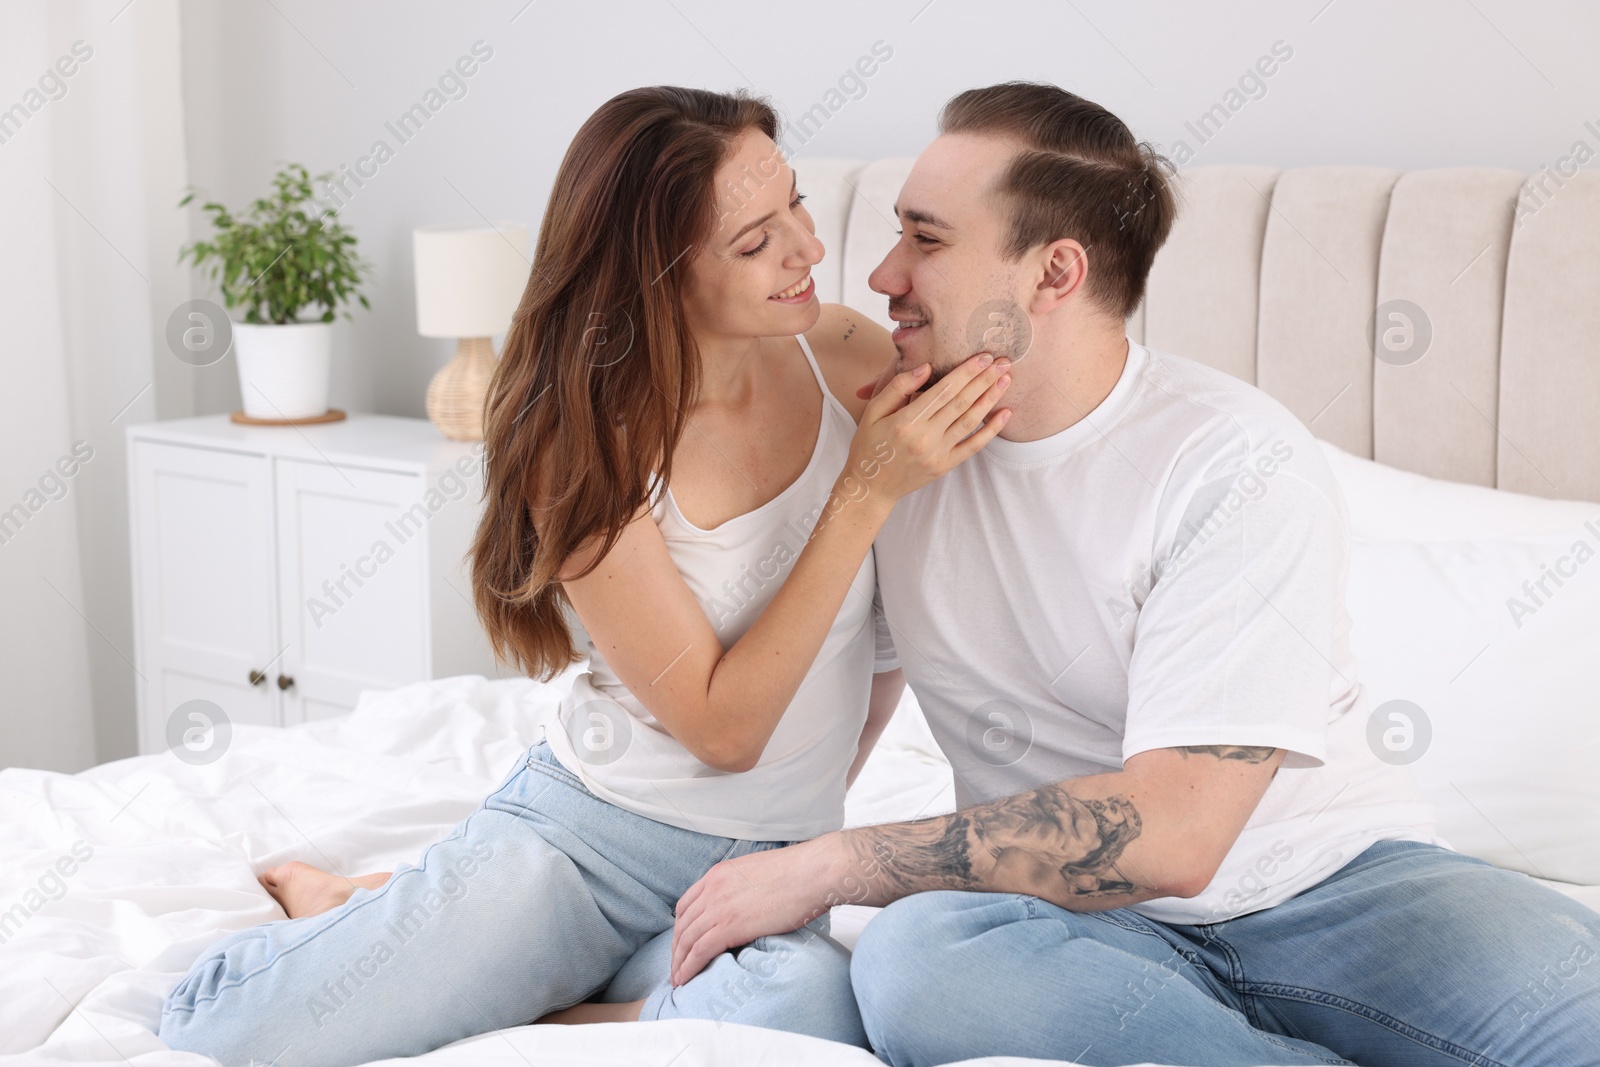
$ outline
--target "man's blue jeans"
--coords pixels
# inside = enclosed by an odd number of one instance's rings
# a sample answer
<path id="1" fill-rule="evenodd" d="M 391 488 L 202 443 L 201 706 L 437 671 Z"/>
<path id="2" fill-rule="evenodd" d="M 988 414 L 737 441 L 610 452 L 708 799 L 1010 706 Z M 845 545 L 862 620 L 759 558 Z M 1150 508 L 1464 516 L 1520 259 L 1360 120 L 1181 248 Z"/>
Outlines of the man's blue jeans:
<path id="1" fill-rule="evenodd" d="M 265 924 L 230 935 L 206 951 L 167 998 L 159 1034 L 172 1048 L 212 1055 L 231 1067 L 251 1060 L 286 1067 L 342 1067 L 390 1057 L 418 1055 L 461 1038 L 528 1022 L 596 995 L 610 1001 L 644 999 L 642 1019 L 704 1018 L 764 1026 L 865 1045 L 849 982 L 847 952 L 826 936 L 826 920 L 719 956 L 700 975 L 676 990 L 665 982 L 676 900 L 715 862 L 784 844 L 729 839 L 671 827 L 598 799 L 540 743 L 448 838 L 429 847 L 419 865 L 402 867 L 378 890 L 357 889 L 344 905 L 323 914 Z"/>
<path id="2" fill-rule="evenodd" d="M 1125 910 L 1076 914 L 1029 895 L 932 891 L 896 901 L 866 927 L 855 950 L 851 974 L 868 1035 L 878 1053 L 893 1065 L 938 1064 L 991 1054 L 1069 1060 L 1097 1066 L 1149 1062 L 1209 1067 L 1359 1063 L 1365 1067 L 1593 1067 L 1600 1064 L 1600 914 L 1528 878 L 1433 845 L 1383 841 L 1313 888 L 1268 910 L 1204 926 L 1164 925 Z"/>

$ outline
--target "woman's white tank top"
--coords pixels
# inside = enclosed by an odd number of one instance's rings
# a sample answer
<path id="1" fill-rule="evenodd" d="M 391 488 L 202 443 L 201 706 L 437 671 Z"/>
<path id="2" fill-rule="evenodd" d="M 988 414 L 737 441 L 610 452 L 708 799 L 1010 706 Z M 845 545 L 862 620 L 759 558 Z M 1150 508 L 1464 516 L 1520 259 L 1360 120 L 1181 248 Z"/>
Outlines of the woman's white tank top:
<path id="1" fill-rule="evenodd" d="M 589 667 L 546 722 L 547 736 L 556 757 L 597 795 L 625 809 L 668 824 L 712 835 L 755 840 L 800 841 L 841 827 L 847 778 L 865 720 L 875 657 L 875 565 L 869 551 L 820 650 L 754 768 L 742 773 L 723 772 L 705 765 L 674 739 L 615 675 L 591 641 L 588 645 Z M 814 527 L 845 464 L 856 424 L 846 408 L 830 393 L 805 338 L 798 340 L 823 396 L 821 422 L 810 461 L 800 476 L 772 501 L 706 531 L 691 524 L 678 509 L 668 489 L 657 493 L 652 513 L 674 562 L 727 650 L 746 632 L 788 575 Z M 649 625 L 650 604 L 640 603 L 640 624 Z"/>

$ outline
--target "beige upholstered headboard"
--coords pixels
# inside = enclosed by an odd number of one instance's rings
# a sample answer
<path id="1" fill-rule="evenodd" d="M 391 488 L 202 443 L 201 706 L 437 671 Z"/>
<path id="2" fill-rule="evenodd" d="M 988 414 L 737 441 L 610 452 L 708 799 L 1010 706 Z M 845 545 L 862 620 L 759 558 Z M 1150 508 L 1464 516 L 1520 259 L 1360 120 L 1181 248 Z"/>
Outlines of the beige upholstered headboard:
<path id="1" fill-rule="evenodd" d="M 1546 496 L 1600 501 L 1600 174 L 1524 174 L 1483 167 L 1404 172 L 1368 167 L 1318 167 L 1284 170 L 1253 166 L 1211 166 L 1183 171 L 1180 219 L 1155 264 L 1144 304 L 1128 324 L 1131 336 L 1153 347 L 1200 360 L 1258 385 L 1284 403 L 1319 436 L 1356 455 L 1427 475 Z M 867 275 L 895 241 L 893 205 L 912 160 L 807 159 L 794 160 L 829 258 L 815 272 L 821 299 L 847 303 L 887 325 L 886 300 L 868 288 Z M 1376 351 L 1371 326 L 1381 307 Z"/>

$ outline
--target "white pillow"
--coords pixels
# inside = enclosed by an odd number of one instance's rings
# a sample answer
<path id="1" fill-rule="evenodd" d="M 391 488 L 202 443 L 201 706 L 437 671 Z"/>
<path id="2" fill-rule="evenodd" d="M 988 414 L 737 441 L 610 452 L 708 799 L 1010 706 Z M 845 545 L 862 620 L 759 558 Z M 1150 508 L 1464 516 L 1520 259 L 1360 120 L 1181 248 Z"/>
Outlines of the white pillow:
<path id="1" fill-rule="evenodd" d="M 1349 505 L 1352 536 L 1358 539 L 1424 541 L 1564 532 L 1600 515 L 1600 504 L 1542 498 L 1431 478 L 1350 455 L 1325 441 L 1319 442 Z"/>
<path id="2" fill-rule="evenodd" d="M 1354 536 L 1348 604 L 1354 621 L 1352 643 L 1377 728 L 1369 734 L 1380 747 L 1386 730 L 1402 745 L 1410 732 L 1412 769 L 1437 812 L 1439 833 L 1458 850 L 1531 875 L 1600 886 L 1600 626 L 1600 504 L 1547 500 L 1431 479 L 1349 456 L 1325 445 L 1349 505 Z M 1390 704 L 1401 699 L 1421 710 Z"/>

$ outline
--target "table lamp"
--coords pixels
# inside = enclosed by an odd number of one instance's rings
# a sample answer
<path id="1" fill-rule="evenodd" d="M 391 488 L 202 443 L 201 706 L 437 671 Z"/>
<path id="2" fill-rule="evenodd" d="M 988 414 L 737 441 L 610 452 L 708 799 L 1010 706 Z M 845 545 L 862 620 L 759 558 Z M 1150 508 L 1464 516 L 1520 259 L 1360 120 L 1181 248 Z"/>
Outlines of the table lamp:
<path id="1" fill-rule="evenodd" d="M 521 298 L 531 268 L 527 253 L 530 229 L 523 223 L 503 223 L 492 226 L 475 224 L 445 224 L 420 227 L 413 231 L 413 242 L 418 334 L 425 337 L 458 338 L 454 356 L 431 380 L 426 396 L 426 410 L 430 421 L 452 440 L 482 440 L 485 397 L 497 361 L 490 337 L 506 332 Z"/>

